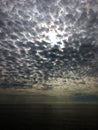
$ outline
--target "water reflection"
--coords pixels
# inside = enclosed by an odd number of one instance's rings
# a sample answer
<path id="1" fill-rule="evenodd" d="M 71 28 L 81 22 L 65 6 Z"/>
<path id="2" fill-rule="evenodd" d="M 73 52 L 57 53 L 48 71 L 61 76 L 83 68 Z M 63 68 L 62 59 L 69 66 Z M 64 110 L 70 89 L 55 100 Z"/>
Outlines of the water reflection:
<path id="1" fill-rule="evenodd" d="M 34 128 L 34 130 L 36 129 L 40 129 L 57 130 L 85 130 L 83 129 L 90 130 L 95 130 L 98 126 L 97 127 L 98 117 L 98 105 L 94 104 L 93 105 L 89 104 L 50 104 L 46 103 L 48 104 L 36 104 L 16 105 L 0 105 L 0 114 L 2 123 L 5 123 L 9 128 L 11 127 L 15 128 L 16 126 L 17 130 L 32 129 Z"/>

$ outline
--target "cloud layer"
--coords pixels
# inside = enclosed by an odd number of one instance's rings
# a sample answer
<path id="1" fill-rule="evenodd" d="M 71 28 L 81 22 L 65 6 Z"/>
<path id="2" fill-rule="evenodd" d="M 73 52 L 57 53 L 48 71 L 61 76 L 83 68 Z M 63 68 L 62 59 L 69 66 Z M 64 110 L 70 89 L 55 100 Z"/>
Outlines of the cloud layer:
<path id="1" fill-rule="evenodd" d="M 16 1 L 8 0 L 1 0 L 0 3 L 0 86 L 4 88 L 14 87 L 15 88 L 31 88 L 43 91 L 47 90 L 48 93 L 51 89 L 59 92 L 62 91 L 61 86 L 67 91 L 67 86 L 69 91 L 77 91 L 78 88 L 81 89 L 81 85 L 79 85 L 78 81 L 82 83 L 82 79 L 85 80 L 83 94 L 86 89 L 89 88 L 89 92 L 93 93 L 98 90 L 96 86 L 97 82 L 98 70 L 98 30 L 98 4 L 97 0 L 92 1 L 90 0 L 58 0 L 27 0 L 29 1 L 23 0 Z M 90 86 L 88 80 L 90 78 L 92 82 Z M 50 81 L 51 85 L 48 85 Z M 57 83 L 55 86 L 55 81 Z M 58 91 L 58 87 L 60 90 Z"/>

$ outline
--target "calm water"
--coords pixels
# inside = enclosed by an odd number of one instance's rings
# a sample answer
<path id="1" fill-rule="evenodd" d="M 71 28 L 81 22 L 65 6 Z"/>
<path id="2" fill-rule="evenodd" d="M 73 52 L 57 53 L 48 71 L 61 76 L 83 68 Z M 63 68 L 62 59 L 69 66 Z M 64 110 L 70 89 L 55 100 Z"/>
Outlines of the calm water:
<path id="1" fill-rule="evenodd" d="M 26 130 L 35 130 L 39 129 L 52 130 L 96 130 L 98 127 L 98 105 L 94 104 L 61 104 L 63 103 L 57 104 L 50 103 L 44 104 L 46 103 L 42 104 L 34 103 L 32 104 L 27 104 L 23 105 L 18 104 L 14 105 L 10 104 L 8 105 L 6 104 L 0 105 L 0 127 L 3 127 L 2 129 L 0 128 L 0 130 L 6 129 L 7 130 L 9 127 L 9 129 Z"/>

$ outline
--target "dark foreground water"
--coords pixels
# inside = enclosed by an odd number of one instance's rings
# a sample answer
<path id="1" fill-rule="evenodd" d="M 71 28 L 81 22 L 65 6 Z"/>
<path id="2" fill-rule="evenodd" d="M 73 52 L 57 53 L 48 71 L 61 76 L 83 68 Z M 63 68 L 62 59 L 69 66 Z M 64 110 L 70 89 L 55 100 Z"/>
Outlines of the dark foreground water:
<path id="1" fill-rule="evenodd" d="M 26 104 L 22 105 L 18 104 L 6 104 L 0 105 L 0 128 L 1 126 L 0 130 L 16 129 L 19 130 L 38 130 L 42 129 L 49 130 L 97 130 L 98 128 L 98 105 L 94 104 L 69 104 L 57 103 L 59 104 L 51 103 L 46 103 L 42 104 L 36 103 L 38 104 L 35 103 L 31 104 Z"/>

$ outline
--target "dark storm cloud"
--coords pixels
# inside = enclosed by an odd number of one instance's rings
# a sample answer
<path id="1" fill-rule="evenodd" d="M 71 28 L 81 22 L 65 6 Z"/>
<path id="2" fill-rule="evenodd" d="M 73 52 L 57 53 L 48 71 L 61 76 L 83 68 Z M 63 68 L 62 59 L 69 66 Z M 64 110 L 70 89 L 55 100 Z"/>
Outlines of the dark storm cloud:
<path id="1" fill-rule="evenodd" d="M 86 94 L 76 93 L 78 94 L 74 94 L 73 99 L 73 100 L 78 101 L 84 101 L 82 102 L 87 101 L 89 102 L 90 101 L 94 101 L 98 102 L 98 95 L 92 94 Z"/>
<path id="2" fill-rule="evenodd" d="M 93 7 L 91 1 L 87 0 L 87 2 L 82 0 L 66 1 L 62 0 L 56 1 L 41 0 L 41 1 L 37 0 L 33 1 L 29 0 L 27 1 L 25 0 L 21 1 L 1 0 L 0 3 L 0 86 L 11 87 L 9 86 L 19 87 L 19 86 L 23 87 L 25 86 L 30 87 L 33 85 L 31 84 L 42 83 L 50 78 L 66 77 L 69 72 L 72 71 L 79 75 L 86 76 L 91 74 L 95 76 L 98 75 L 98 33 L 98 4 L 96 0 L 93 3 Z M 56 35 L 57 39 L 55 38 L 51 39 L 51 35 Z M 51 87 L 44 86 L 43 89 L 51 89 Z M 87 67 L 91 69 L 83 69 Z M 54 29 L 56 33 L 53 32 L 53 28 Z"/>
<path id="3" fill-rule="evenodd" d="M 36 94 L 32 92 L 33 93 L 25 94 L 15 94 L 17 93 L 13 94 L 0 94 L 0 104 L 17 104 L 17 103 L 19 104 L 23 104 L 28 103 L 26 104 L 33 103 L 37 103 L 44 102 L 45 98 L 47 98 L 47 96 L 43 94 L 37 93 Z"/>

